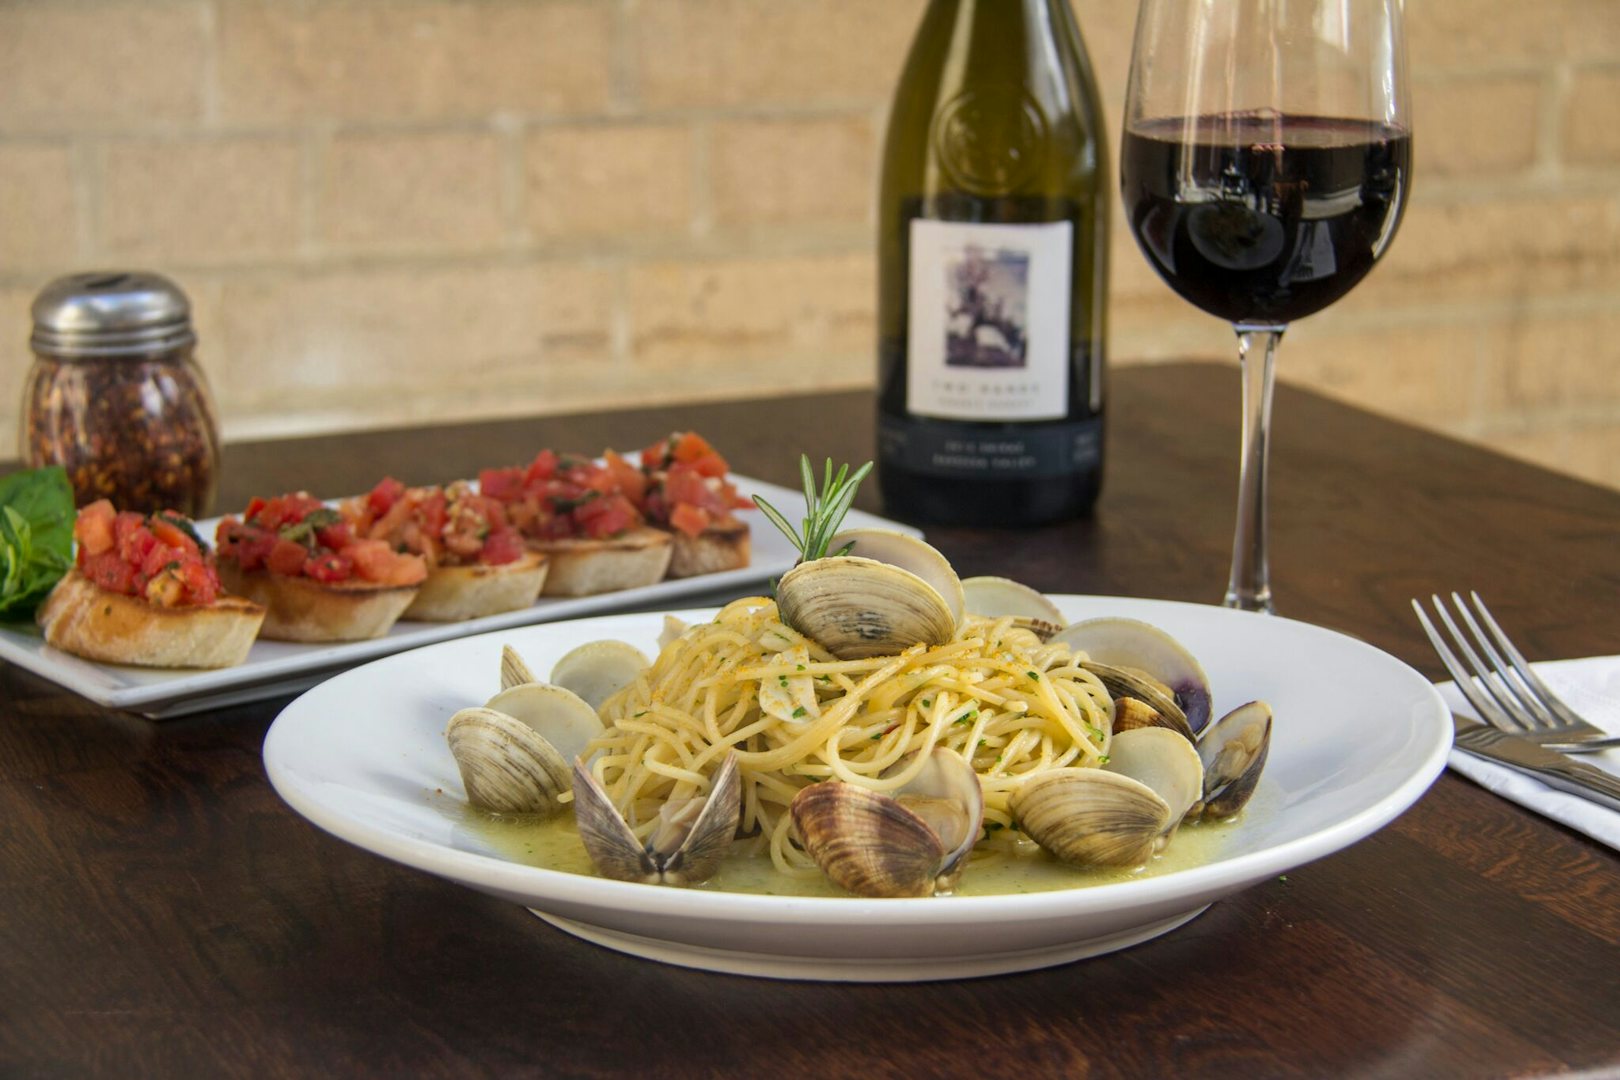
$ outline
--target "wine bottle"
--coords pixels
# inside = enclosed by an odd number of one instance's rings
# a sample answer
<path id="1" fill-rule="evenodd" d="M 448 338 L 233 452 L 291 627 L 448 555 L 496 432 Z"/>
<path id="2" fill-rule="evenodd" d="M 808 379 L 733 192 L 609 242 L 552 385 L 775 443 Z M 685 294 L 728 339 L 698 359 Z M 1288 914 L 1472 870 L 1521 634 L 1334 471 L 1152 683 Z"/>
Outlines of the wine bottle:
<path id="1" fill-rule="evenodd" d="M 1108 203 L 1106 144 L 1095 81 L 1069 0 L 931 0 L 909 52 L 891 109 L 882 166 L 879 254 L 878 476 L 887 513 L 906 520 L 1017 526 L 1076 517 L 1089 512 L 1100 487 L 1103 459 Z"/>

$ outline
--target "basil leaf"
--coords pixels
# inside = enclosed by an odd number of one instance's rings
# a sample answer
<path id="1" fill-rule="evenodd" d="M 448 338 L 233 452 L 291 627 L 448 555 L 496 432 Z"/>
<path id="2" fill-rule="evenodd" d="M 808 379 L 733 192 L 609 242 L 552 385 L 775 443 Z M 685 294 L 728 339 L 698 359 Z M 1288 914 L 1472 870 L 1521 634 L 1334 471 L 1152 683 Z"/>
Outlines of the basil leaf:
<path id="1" fill-rule="evenodd" d="M 13 473 L 0 478 L 0 618 L 30 618 L 38 604 L 71 565 L 73 528 L 75 514 L 72 489 L 64 469 L 58 466 Z"/>

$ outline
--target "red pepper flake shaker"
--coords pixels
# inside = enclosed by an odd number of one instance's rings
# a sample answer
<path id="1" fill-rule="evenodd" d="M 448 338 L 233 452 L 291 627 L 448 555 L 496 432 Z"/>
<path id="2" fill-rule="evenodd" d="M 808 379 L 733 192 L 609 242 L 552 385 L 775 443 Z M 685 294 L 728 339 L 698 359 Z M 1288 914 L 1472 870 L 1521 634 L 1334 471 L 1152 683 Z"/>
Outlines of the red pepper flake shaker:
<path id="1" fill-rule="evenodd" d="M 171 280 L 152 272 L 86 272 L 58 278 L 43 289 L 32 305 L 34 362 L 25 386 L 20 455 L 30 467 L 59 464 L 66 468 L 80 507 L 103 497 L 120 509 L 149 513 L 172 509 L 196 518 L 207 514 L 216 486 L 219 440 L 214 408 L 207 384 L 194 356 L 196 342 L 187 297 Z"/>

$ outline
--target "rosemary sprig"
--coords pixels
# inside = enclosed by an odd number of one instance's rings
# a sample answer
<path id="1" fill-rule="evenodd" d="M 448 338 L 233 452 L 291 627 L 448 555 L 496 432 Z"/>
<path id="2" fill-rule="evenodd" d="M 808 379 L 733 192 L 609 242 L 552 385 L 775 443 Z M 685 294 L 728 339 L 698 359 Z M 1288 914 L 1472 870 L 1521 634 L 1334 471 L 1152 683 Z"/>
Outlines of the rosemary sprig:
<path id="1" fill-rule="evenodd" d="M 800 455 L 806 507 L 802 534 L 793 528 L 784 515 L 760 496 L 756 495 L 752 499 L 766 516 L 794 545 L 801 552 L 801 561 L 806 562 L 827 556 L 827 546 L 851 506 L 861 482 L 871 470 L 873 463 L 869 461 L 850 474 L 848 464 L 841 465 L 835 474 L 831 459 L 826 460 L 821 486 L 818 492 L 814 472 L 807 455 Z M 832 555 L 843 555 L 850 549 L 846 547 Z"/>

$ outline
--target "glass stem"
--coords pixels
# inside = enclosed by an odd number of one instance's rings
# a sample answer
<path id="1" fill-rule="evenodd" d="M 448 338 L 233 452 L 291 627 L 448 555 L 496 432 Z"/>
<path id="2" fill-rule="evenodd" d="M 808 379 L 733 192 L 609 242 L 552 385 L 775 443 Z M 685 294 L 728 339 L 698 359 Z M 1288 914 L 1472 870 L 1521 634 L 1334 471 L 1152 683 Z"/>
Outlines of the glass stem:
<path id="1" fill-rule="evenodd" d="M 1267 526 L 1267 467 L 1275 357 L 1278 345 L 1286 329 L 1286 324 L 1236 324 L 1242 384 L 1242 450 L 1237 511 L 1230 579 L 1223 603 L 1227 607 L 1272 613 L 1274 609 L 1269 581 Z M 1263 345 L 1263 353 L 1257 353 L 1255 345 Z"/>

